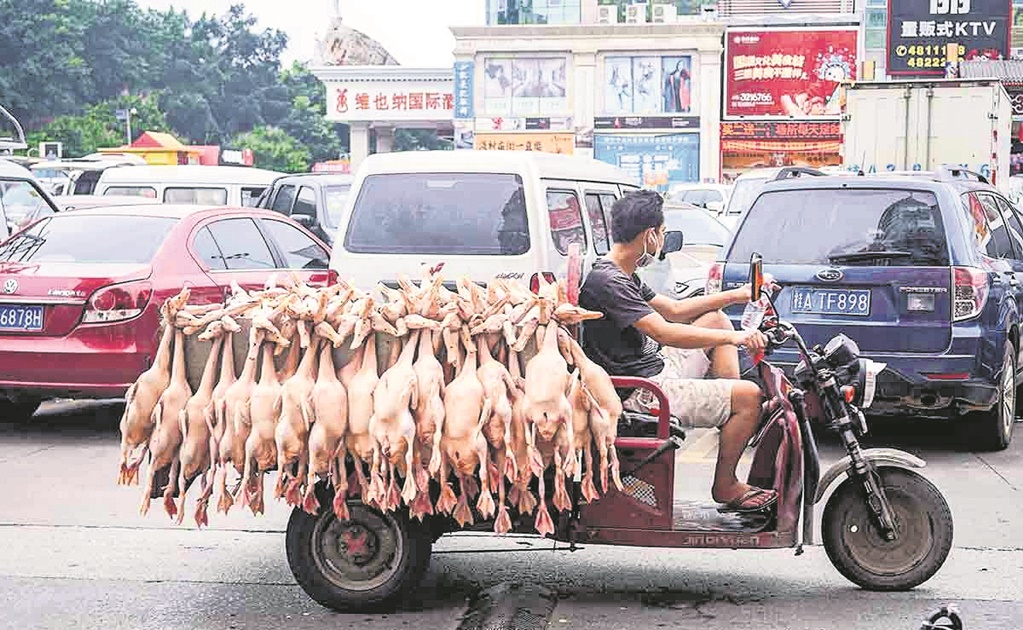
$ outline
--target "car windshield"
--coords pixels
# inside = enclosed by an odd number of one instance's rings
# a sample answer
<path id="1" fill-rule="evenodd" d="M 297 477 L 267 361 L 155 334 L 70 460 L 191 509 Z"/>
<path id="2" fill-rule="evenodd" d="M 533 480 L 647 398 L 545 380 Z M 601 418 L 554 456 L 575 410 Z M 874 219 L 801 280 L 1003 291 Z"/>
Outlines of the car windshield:
<path id="1" fill-rule="evenodd" d="M 30 262 L 99 263 L 149 263 L 178 220 L 172 218 L 111 215 L 61 214 L 44 219 L 0 245 L 0 261 Z"/>
<path id="2" fill-rule="evenodd" d="M 371 175 L 365 178 L 355 203 L 345 242 L 345 249 L 355 253 L 490 255 L 520 255 L 527 252 L 530 245 L 523 184 L 519 175 L 487 173 L 396 173 Z"/>
<path id="3" fill-rule="evenodd" d="M 775 190 L 761 195 L 751 209 L 736 236 L 728 256 L 728 262 L 747 262 L 755 251 L 762 254 L 765 260 L 777 263 L 827 265 L 946 266 L 950 264 L 947 243 L 937 199 L 932 192 L 894 189 L 846 189 Z"/>
<path id="4" fill-rule="evenodd" d="M 53 210 L 38 190 L 27 180 L 0 180 L 0 200 L 8 220 L 19 228 L 36 219 L 53 213 Z"/>
<path id="5" fill-rule="evenodd" d="M 706 211 L 702 209 L 672 209 L 666 208 L 664 213 L 666 230 L 677 230 L 683 232 L 683 241 L 685 245 L 707 245 L 724 246 L 730 235 L 728 229 Z"/>
<path id="6" fill-rule="evenodd" d="M 333 185 L 324 187 L 324 192 L 326 211 L 326 216 L 329 227 L 335 228 L 340 225 L 341 215 L 351 187 L 349 184 L 343 185 Z"/>
<path id="7" fill-rule="evenodd" d="M 740 215 L 748 209 L 760 191 L 767 182 L 769 178 L 765 177 L 759 178 L 754 178 L 740 178 L 736 180 L 728 205 L 726 215 Z"/>

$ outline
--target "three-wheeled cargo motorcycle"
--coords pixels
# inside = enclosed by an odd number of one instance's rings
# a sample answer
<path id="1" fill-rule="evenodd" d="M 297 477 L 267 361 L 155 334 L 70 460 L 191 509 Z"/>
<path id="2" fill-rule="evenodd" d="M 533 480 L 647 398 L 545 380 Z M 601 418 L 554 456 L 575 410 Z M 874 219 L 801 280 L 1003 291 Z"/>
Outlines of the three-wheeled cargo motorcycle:
<path id="1" fill-rule="evenodd" d="M 864 589 L 886 591 L 911 589 L 932 577 L 944 563 L 953 542 L 953 515 L 939 490 L 915 470 L 924 467 L 924 461 L 904 451 L 886 448 L 862 449 L 859 440 L 868 430 L 862 409 L 870 407 L 876 375 L 884 367 L 860 356 L 855 342 L 840 334 L 824 346 L 807 347 L 794 326 L 777 318 L 768 291 L 763 291 L 762 259 L 755 254 L 750 264 L 751 304 L 766 304 L 766 309 L 750 318 L 770 340 L 766 351 L 794 342 L 802 358 L 792 377 L 761 359 L 746 377 L 757 381 L 766 397 L 757 431 L 749 444 L 754 451 L 747 480 L 752 486 L 775 489 L 779 496 L 771 510 L 754 514 L 720 513 L 717 505 L 681 501 L 674 496 L 676 457 L 684 436 L 672 419 L 667 397 L 655 383 L 643 378 L 613 377 L 616 387 L 626 390 L 645 388 L 654 393 L 660 404 L 656 417 L 626 412 L 619 424 L 618 450 L 624 488 L 621 492 L 611 489 L 596 501 L 584 504 L 576 482 L 572 510 L 552 514 L 556 530 L 552 538 L 574 545 L 585 543 L 648 547 L 747 549 L 796 548 L 796 555 L 815 540 L 814 507 L 828 496 L 821 518 L 822 542 L 830 560 L 843 576 Z M 428 567 L 433 541 L 459 527 L 446 516 L 428 516 L 423 523 L 409 518 L 406 512 L 383 513 L 349 498 L 350 521 L 339 521 L 331 509 L 332 490 L 322 482 L 317 488 L 321 510 L 314 516 L 296 507 L 288 523 L 286 538 L 288 562 L 299 584 L 314 600 L 331 609 L 347 612 L 393 608 L 416 588 Z M 815 425 L 837 433 L 848 455 L 822 472 L 814 431 Z M 533 516 L 513 518 L 513 532 L 532 533 Z M 493 522 L 478 521 L 473 529 L 492 529 Z"/>

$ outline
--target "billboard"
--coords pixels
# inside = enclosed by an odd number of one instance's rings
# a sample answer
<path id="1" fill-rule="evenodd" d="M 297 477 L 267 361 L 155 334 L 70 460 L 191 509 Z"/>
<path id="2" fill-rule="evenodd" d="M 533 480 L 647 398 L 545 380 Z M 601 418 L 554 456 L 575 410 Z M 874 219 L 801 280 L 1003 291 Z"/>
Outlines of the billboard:
<path id="1" fill-rule="evenodd" d="M 692 60 L 690 56 L 607 56 L 604 60 L 604 77 L 603 81 L 604 103 L 603 111 L 607 114 L 638 114 L 689 113 L 692 109 Z"/>
<path id="2" fill-rule="evenodd" d="M 341 122 L 364 121 L 392 121 L 415 120 L 450 121 L 454 114 L 453 82 L 449 80 L 436 82 L 418 81 L 401 83 L 381 81 L 357 82 L 327 82 L 327 119 Z"/>
<path id="3" fill-rule="evenodd" d="M 839 82 L 856 79 L 858 30 L 854 27 L 833 27 L 829 28 L 751 29 L 732 29 L 726 35 L 725 117 L 767 117 L 810 118 L 841 115 L 844 102 Z"/>
<path id="4" fill-rule="evenodd" d="M 574 133 L 493 133 L 477 132 L 474 138 L 474 148 L 481 150 L 502 150 L 533 151 L 566 154 L 572 154 L 574 149 Z"/>
<path id="5" fill-rule="evenodd" d="M 512 115 L 522 117 L 563 113 L 568 110 L 567 91 L 567 57 L 487 57 L 484 62 L 483 86 L 485 115 Z"/>
<path id="6" fill-rule="evenodd" d="M 625 170 L 644 186 L 666 192 L 670 183 L 699 182 L 700 140 L 698 133 L 682 133 L 662 135 L 606 134 L 594 134 L 593 141 L 594 158 L 617 166 Z"/>
<path id="7" fill-rule="evenodd" d="M 1003 59 L 1009 57 L 1012 0 L 900 0 L 889 3 L 887 70 L 889 75 L 944 75 L 947 45 L 956 45 L 961 59 Z"/>

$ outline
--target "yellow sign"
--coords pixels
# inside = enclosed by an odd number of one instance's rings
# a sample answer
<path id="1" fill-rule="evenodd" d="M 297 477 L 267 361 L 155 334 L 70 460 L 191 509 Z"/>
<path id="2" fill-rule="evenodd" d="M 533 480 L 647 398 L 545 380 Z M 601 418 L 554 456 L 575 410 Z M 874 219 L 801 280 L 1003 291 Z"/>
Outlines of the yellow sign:
<path id="1" fill-rule="evenodd" d="M 573 154 L 575 138 L 573 133 L 476 133 L 474 140 L 474 148 L 478 150 L 514 150 L 535 151 L 566 154 Z"/>

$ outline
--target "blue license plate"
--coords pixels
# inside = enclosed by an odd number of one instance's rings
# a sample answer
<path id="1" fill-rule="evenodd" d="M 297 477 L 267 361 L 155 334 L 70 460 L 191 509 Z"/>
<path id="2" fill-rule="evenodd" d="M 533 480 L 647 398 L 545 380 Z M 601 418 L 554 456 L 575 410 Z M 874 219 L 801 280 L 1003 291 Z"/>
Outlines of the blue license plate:
<path id="1" fill-rule="evenodd" d="M 804 287 L 793 287 L 792 292 L 791 313 L 869 316 L 870 312 L 870 290 L 857 290 L 823 289 Z"/>
<path id="2" fill-rule="evenodd" d="M 22 305 L 0 304 L 0 331 L 42 331 L 43 325 L 44 306 L 39 305 Z"/>

